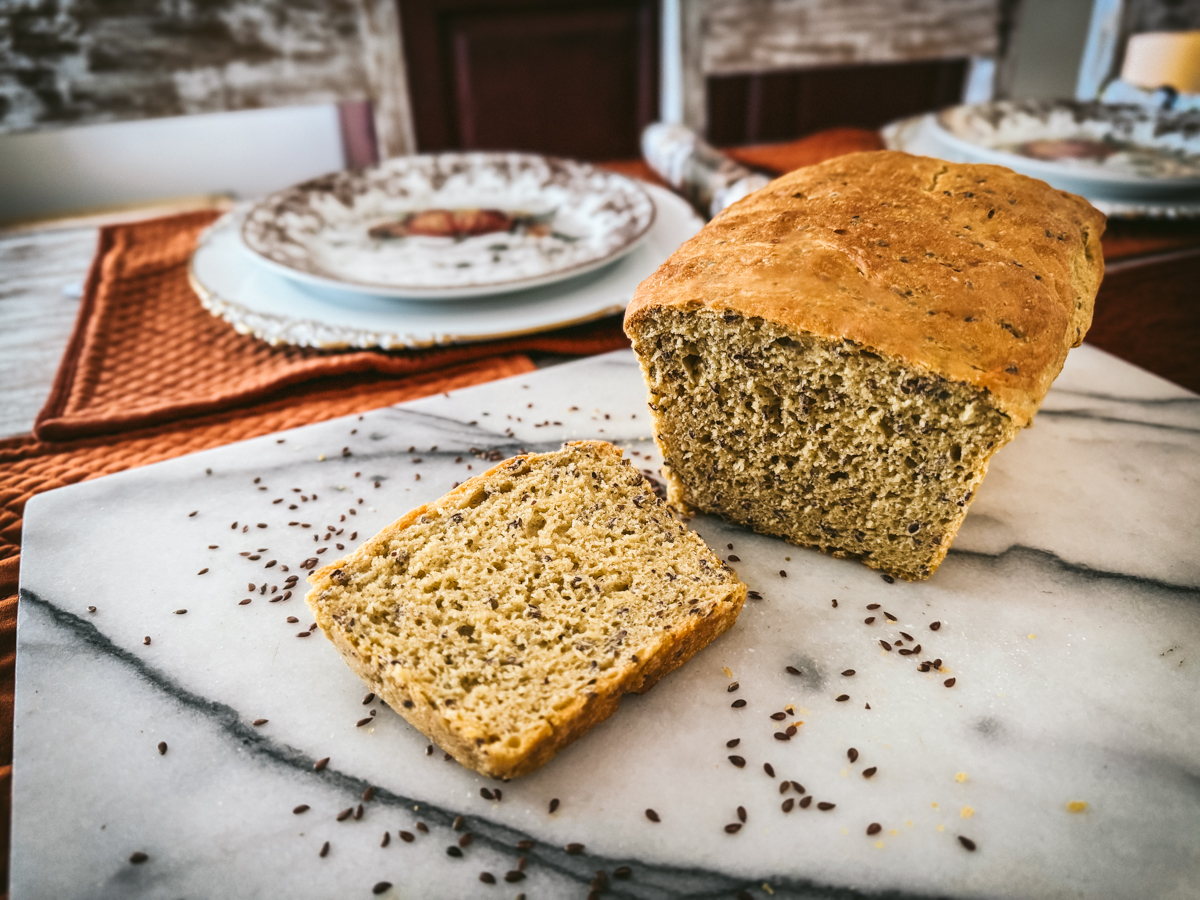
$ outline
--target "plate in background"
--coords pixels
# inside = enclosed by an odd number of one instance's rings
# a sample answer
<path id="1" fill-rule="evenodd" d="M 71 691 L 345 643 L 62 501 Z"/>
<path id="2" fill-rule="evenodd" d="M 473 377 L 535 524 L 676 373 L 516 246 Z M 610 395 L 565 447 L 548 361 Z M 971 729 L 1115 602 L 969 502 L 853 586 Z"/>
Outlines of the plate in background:
<path id="1" fill-rule="evenodd" d="M 645 185 L 658 211 L 653 224 L 638 247 L 601 268 L 548 286 L 449 303 L 408 300 L 302 283 L 263 265 L 243 244 L 239 234 L 247 207 L 240 207 L 213 224 L 201 237 L 189 269 L 189 279 L 204 306 L 244 334 L 251 334 L 274 345 L 288 344 L 329 349 L 360 348 L 401 349 L 511 337 L 580 323 L 623 311 L 638 284 L 653 272 L 676 248 L 702 228 L 703 222 L 687 202 L 666 189 Z"/>
<path id="2" fill-rule="evenodd" d="M 655 219 L 655 202 L 637 181 L 581 162 L 514 152 L 474 152 L 398 157 L 367 169 L 330 173 L 268 196 L 251 208 L 242 225 L 241 238 L 258 259 L 286 277 L 329 288 L 411 299 L 456 299 L 523 290 L 584 274 L 633 250 L 649 231 Z M 379 227 L 400 226 L 408 217 L 431 211 L 491 212 L 501 230 L 469 235 L 461 218 L 457 228 L 443 222 L 454 236 L 436 236 L 424 232 L 388 237 L 377 236 Z"/>
<path id="3" fill-rule="evenodd" d="M 1144 107 L 1068 101 L 1026 101 L 1003 101 L 953 108 L 892 123 L 882 131 L 887 147 L 954 161 L 998 164 L 1045 181 L 1054 187 L 1084 196 L 1100 210 L 1113 217 L 1200 217 L 1200 113 L 1151 110 Z M 1036 157 L 1074 152 L 1078 156 L 1049 159 Z"/>

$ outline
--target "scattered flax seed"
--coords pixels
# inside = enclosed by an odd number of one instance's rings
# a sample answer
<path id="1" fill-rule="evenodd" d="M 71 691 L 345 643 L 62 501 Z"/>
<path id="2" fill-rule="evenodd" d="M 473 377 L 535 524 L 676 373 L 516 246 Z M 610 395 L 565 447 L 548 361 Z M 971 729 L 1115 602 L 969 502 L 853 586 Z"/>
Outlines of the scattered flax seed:
<path id="1" fill-rule="evenodd" d="M 727 692 L 734 692 L 738 690 L 739 686 L 739 682 L 735 681 L 728 685 Z"/>
<path id="2" fill-rule="evenodd" d="M 458 840 L 458 846 L 461 848 L 467 848 L 473 841 L 473 833 L 469 832 L 465 832 Z"/>
<path id="3" fill-rule="evenodd" d="M 182 615 L 187 613 L 187 609 L 178 609 L 174 611 L 174 614 L 178 615 Z"/>
<path id="4" fill-rule="evenodd" d="M 646 809 L 645 812 L 646 817 L 651 821 L 658 824 L 661 820 L 659 814 L 653 809 Z"/>
<path id="5" fill-rule="evenodd" d="M 867 828 L 866 833 L 868 836 L 872 836 L 882 831 L 882 827 L 880 823 L 871 823 Z"/>
<path id="6" fill-rule="evenodd" d="M 244 600 L 239 601 L 238 605 L 247 605 L 251 603 L 253 599 L 249 598 L 242 599 Z"/>
<path id="7" fill-rule="evenodd" d="M 859 753 L 856 748 L 850 747 L 847 752 L 847 755 L 851 763 L 856 762 L 859 757 Z"/>
<path id="8" fill-rule="evenodd" d="M 888 574 L 884 573 L 881 576 L 882 580 L 889 584 L 894 584 L 895 580 L 893 576 Z"/>
<path id="9" fill-rule="evenodd" d="M 876 617 L 871 616 L 864 619 L 864 624 L 870 625 L 874 623 Z"/>
<path id="10" fill-rule="evenodd" d="M 164 755 L 167 753 L 168 747 L 167 743 L 164 741 L 158 743 L 157 748 L 160 755 Z"/>
<path id="11" fill-rule="evenodd" d="M 786 718 L 787 714 L 784 712 L 777 712 L 770 715 L 771 720 L 780 721 Z"/>
<path id="12" fill-rule="evenodd" d="M 779 575 L 786 578 L 787 574 L 786 570 L 779 570 Z"/>
<path id="13" fill-rule="evenodd" d="M 584 851 L 585 847 L 582 843 L 570 843 L 565 846 L 565 852 L 569 855 L 579 855 Z"/>
<path id="14" fill-rule="evenodd" d="M 854 669 L 847 669 L 841 673 L 843 676 L 850 677 L 856 674 Z"/>
<path id="15" fill-rule="evenodd" d="M 797 732 L 798 728 L 794 725 L 789 725 L 784 732 L 789 738 L 794 736 Z"/>
<path id="16" fill-rule="evenodd" d="M 773 736 L 776 740 L 783 741 L 787 741 L 792 737 L 785 732 L 775 732 Z"/>
<path id="17" fill-rule="evenodd" d="M 747 705 L 747 701 L 743 699 L 734 700 L 730 707 L 739 709 L 744 707 Z"/>
<path id="18" fill-rule="evenodd" d="M 732 755 L 727 758 L 736 768 L 743 768 L 746 764 L 745 759 L 740 756 Z"/>
<path id="19" fill-rule="evenodd" d="M 798 676 L 802 674 L 801 670 L 789 665 L 785 669 L 786 673 Z"/>
<path id="20" fill-rule="evenodd" d="M 144 645 L 150 645 L 151 643 L 151 637 L 149 636 L 145 636 L 143 642 Z"/>
<path id="21" fill-rule="evenodd" d="M 516 883 L 524 880 L 526 877 L 525 873 L 518 870 L 509 870 L 504 877 L 505 881 L 511 883 Z"/>
<path id="22" fill-rule="evenodd" d="M 363 802 L 371 802 L 375 796 L 376 790 L 373 786 L 368 786 L 364 791 L 361 797 Z"/>
<path id="23" fill-rule="evenodd" d="M 301 804 L 293 808 L 293 813 L 297 815 L 302 814 L 310 809 L 310 806 L 306 804 Z"/>
<path id="24" fill-rule="evenodd" d="M 822 801 L 817 804 L 818 809 L 822 811 L 827 811 L 831 810 L 835 808 L 836 804 L 830 802 Z"/>
<path id="25" fill-rule="evenodd" d="M 502 801 L 502 790 L 499 788 L 494 788 L 493 790 L 494 796 L 496 801 Z"/>
<path id="26" fill-rule="evenodd" d="M 732 554 L 728 556 L 728 561 L 736 563 L 741 561 L 739 557 Z"/>
<path id="27" fill-rule="evenodd" d="M 866 605 L 866 610 L 876 610 L 880 608 L 881 604 L 875 603 Z"/>
<path id="28" fill-rule="evenodd" d="M 462 858 L 463 854 L 462 850 L 456 845 L 451 845 L 446 848 L 447 855 L 456 858 Z"/>
<path id="29" fill-rule="evenodd" d="M 553 798 L 549 804 L 549 813 L 554 814 L 560 806 L 560 800 L 557 798 Z"/>
<path id="30" fill-rule="evenodd" d="M 206 567 L 202 569 L 196 574 L 201 575 L 205 574 L 210 570 Z"/>
<path id="31" fill-rule="evenodd" d="M 737 810 L 737 815 L 740 822 L 745 823 L 747 820 L 747 813 L 744 807 L 738 805 Z"/>
<path id="32" fill-rule="evenodd" d="M 149 858 L 147 853 L 140 851 L 136 851 L 130 855 L 129 860 L 130 863 L 136 865 L 146 862 Z"/>
<path id="33" fill-rule="evenodd" d="M 881 646 L 886 651 L 892 651 L 892 645 L 886 641 L 880 640 L 879 642 Z"/>
<path id="34" fill-rule="evenodd" d="M 390 843 L 390 832 L 385 831 L 383 834 L 380 845 L 382 847 L 387 847 Z"/>
<path id="35" fill-rule="evenodd" d="M 785 780 L 780 783 L 779 788 L 779 793 L 782 794 L 786 793 L 790 789 L 791 783 Z"/>
<path id="36" fill-rule="evenodd" d="M 614 869 L 613 874 L 614 877 L 620 879 L 628 879 L 632 874 L 632 869 L 628 866 L 621 866 Z"/>
<path id="37" fill-rule="evenodd" d="M 518 850 L 525 851 L 532 850 L 536 843 L 533 840 L 525 839 L 517 842 L 516 846 Z"/>
<path id="38" fill-rule="evenodd" d="M 886 619 L 890 622 L 894 622 L 898 621 L 896 617 L 884 610 L 884 615 Z"/>
<path id="39" fill-rule="evenodd" d="M 807 809 L 811 805 L 812 801 L 812 795 L 807 795 L 801 798 L 798 802 L 798 806 L 803 809 Z"/>
<path id="40" fill-rule="evenodd" d="M 929 626 L 930 630 L 936 631 L 940 629 L 941 625 L 941 621 L 933 621 Z"/>
<path id="41" fill-rule="evenodd" d="M 910 642 L 914 640 L 911 635 L 901 631 L 900 633 L 901 637 Z"/>
<path id="42" fill-rule="evenodd" d="M 303 631 L 296 634 L 297 638 L 305 638 L 309 636 L 311 632 L 307 631 Z"/>
<path id="43" fill-rule="evenodd" d="M 336 820 L 340 822 L 344 821 L 352 816 L 354 811 L 353 807 L 351 807 L 343 810 L 336 815 Z"/>
<path id="44" fill-rule="evenodd" d="M 489 872 L 485 871 L 479 874 L 479 880 L 483 883 L 491 885 L 496 883 L 496 877 Z"/>
<path id="45" fill-rule="evenodd" d="M 773 778 L 777 777 L 775 771 L 772 765 L 768 762 L 763 765 L 764 772 L 770 777 Z"/>
<path id="46" fill-rule="evenodd" d="M 294 616 L 288 616 L 285 621 L 290 624 L 296 624 L 300 620 Z"/>
<path id="47" fill-rule="evenodd" d="M 329 852 L 330 848 L 330 841 L 325 841 L 319 853 L 319 857 L 323 858 L 327 856 Z"/>
<path id="48" fill-rule="evenodd" d="M 199 510 L 194 510 L 188 514 L 188 517 L 193 517 L 197 515 L 198 511 Z"/>
<path id="49" fill-rule="evenodd" d="M 875 775 L 877 771 L 877 767 L 873 767 L 866 768 L 862 773 L 863 777 L 869 779 Z"/>
<path id="50" fill-rule="evenodd" d="M 362 727 L 368 724 L 372 721 L 372 717 L 368 716 L 361 719 L 356 722 L 356 727 Z"/>
<path id="51" fill-rule="evenodd" d="M 724 828 L 725 832 L 729 834 L 735 834 L 742 829 L 742 823 L 729 823 Z"/>
<path id="52" fill-rule="evenodd" d="M 739 745 L 740 741 L 740 738 L 736 738 L 726 742 L 726 748 L 733 748 Z"/>
<path id="53" fill-rule="evenodd" d="M 948 688 L 952 688 L 956 682 L 956 678 L 952 677 L 947 679 L 943 682 L 944 686 Z"/>
<path id="54" fill-rule="evenodd" d="M 487 800 L 494 800 L 494 795 L 492 791 L 488 787 L 484 787 L 480 789 L 480 793 L 481 797 Z"/>
<path id="55" fill-rule="evenodd" d="M 425 754 L 427 757 L 432 755 L 434 751 L 431 744 L 425 748 Z"/>
<path id="56" fill-rule="evenodd" d="M 252 723 L 255 727 L 259 727 L 268 723 L 269 720 L 265 718 L 260 718 L 253 721 Z"/>
<path id="57" fill-rule="evenodd" d="M 411 843 L 415 840 L 415 836 L 410 832 L 401 830 L 398 833 L 399 838 L 403 841 L 407 843 Z"/>
<path id="58" fill-rule="evenodd" d="M 452 830 L 457 831 L 461 830 L 464 826 L 466 821 L 464 815 L 457 815 L 452 823 Z"/>
<path id="59" fill-rule="evenodd" d="M 836 598 L 831 600 L 831 603 L 833 608 L 837 608 L 838 606 L 838 602 Z"/>
<path id="60" fill-rule="evenodd" d="M 327 757 L 319 760 L 315 762 L 313 767 L 315 771 L 320 771 L 325 769 L 331 759 Z"/>
<path id="61" fill-rule="evenodd" d="M 967 850 L 973 852 L 978 848 L 975 842 L 969 838 L 959 835 L 958 838 L 959 843 Z"/>
<path id="62" fill-rule="evenodd" d="M 834 699 L 838 702 L 842 702 L 847 701 L 850 699 L 849 695 L 841 694 Z"/>
<path id="63" fill-rule="evenodd" d="M 791 781 L 791 785 L 795 792 L 802 795 L 806 793 L 806 790 L 803 785 L 795 781 Z"/>

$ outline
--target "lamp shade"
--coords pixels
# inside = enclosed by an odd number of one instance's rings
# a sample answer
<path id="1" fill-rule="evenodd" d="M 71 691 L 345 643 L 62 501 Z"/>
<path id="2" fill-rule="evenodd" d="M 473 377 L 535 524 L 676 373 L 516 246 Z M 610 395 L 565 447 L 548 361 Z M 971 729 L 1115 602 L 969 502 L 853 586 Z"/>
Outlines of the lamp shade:
<path id="1" fill-rule="evenodd" d="M 1181 32 L 1151 32 L 1132 35 L 1128 40 L 1121 75 L 1122 80 L 1142 88 L 1153 90 L 1167 85 L 1182 93 L 1200 93 L 1200 31 Z"/>

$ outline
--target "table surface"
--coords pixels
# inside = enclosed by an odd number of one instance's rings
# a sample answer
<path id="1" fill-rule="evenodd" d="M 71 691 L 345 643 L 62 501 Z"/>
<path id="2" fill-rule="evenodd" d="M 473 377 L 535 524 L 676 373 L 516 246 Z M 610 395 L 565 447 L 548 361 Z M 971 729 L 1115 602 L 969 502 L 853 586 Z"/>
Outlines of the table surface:
<path id="1" fill-rule="evenodd" d="M 567 437 L 615 440 L 646 470 L 657 470 L 640 370 L 629 350 L 185 457 L 39 495 L 28 504 L 22 561 L 14 756 L 12 897 L 365 896 L 378 881 L 396 885 L 395 897 L 583 896 L 596 870 L 633 869 L 612 897 L 768 897 L 860 897 L 1181 898 L 1199 896 L 1200 772 L 1200 602 L 1200 398 L 1088 346 L 1073 351 L 1035 424 L 997 455 L 945 565 L 927 582 L 886 584 L 875 571 L 700 516 L 690 523 L 765 600 L 749 601 L 735 629 L 533 774 L 501 786 L 425 750 L 426 739 L 367 692 L 323 636 L 296 637 L 312 621 L 300 589 L 279 604 L 281 571 L 326 548 L 331 560 L 398 516 L 487 467 L 471 450 L 551 450 Z M 514 871 L 527 855 L 526 882 L 486 889 L 477 876 Z M 447 855 L 458 814 L 475 838 L 460 860 Z M 801 725 L 791 742 L 774 740 L 776 710 Z M 924 647 L 913 657 L 882 649 L 906 632 Z M 340 810 L 356 809 L 367 786 L 376 789 L 361 818 L 336 819 Z M 944 670 L 921 674 L 918 661 L 937 657 Z M 748 819 L 739 834 L 726 833 L 742 806 Z M 481 797 L 482 787 L 503 788 L 501 802 Z"/>

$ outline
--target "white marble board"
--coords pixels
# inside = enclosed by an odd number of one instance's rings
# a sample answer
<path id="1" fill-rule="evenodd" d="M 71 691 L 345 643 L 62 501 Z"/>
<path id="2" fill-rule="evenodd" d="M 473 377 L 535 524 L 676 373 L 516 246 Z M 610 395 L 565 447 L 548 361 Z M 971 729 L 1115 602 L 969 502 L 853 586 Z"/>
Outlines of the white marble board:
<path id="1" fill-rule="evenodd" d="M 247 590 L 248 583 L 281 585 L 316 548 L 354 542 L 489 465 L 469 451 L 549 450 L 568 438 L 608 438 L 635 452 L 638 466 L 656 471 L 642 384 L 632 354 L 620 353 L 221 448 L 38 495 L 26 508 L 18 643 L 12 857 L 12 898 L 371 897 L 472 897 L 583 898 L 602 869 L 612 897 L 995 897 L 1182 898 L 1200 895 L 1200 398 L 1089 347 L 1074 351 L 1033 427 L 998 455 L 947 561 L 928 583 L 886 583 L 876 572 L 701 517 L 690 523 L 765 599 L 748 603 L 736 627 L 645 696 L 627 698 L 619 712 L 538 772 L 501 786 L 426 751 L 427 740 L 377 701 L 363 706 L 365 689 L 319 633 L 298 639 L 311 622 L 299 588 L 283 603 Z M 783 779 L 835 808 L 781 808 Z M 904 631 L 923 646 L 913 657 L 881 648 Z M 374 786 L 361 818 L 336 820 Z M 475 838 L 458 859 L 446 852 L 468 830 Z M 920 673 L 917 662 L 936 657 L 946 671 Z M 772 734 L 800 720 L 795 738 L 783 743 Z M 748 819 L 737 834 L 726 833 L 742 806 Z M 504 881 L 525 855 L 524 881 Z M 482 788 L 503 788 L 500 802 L 483 799 Z M 768 717 L 793 706 L 783 724 Z"/>

